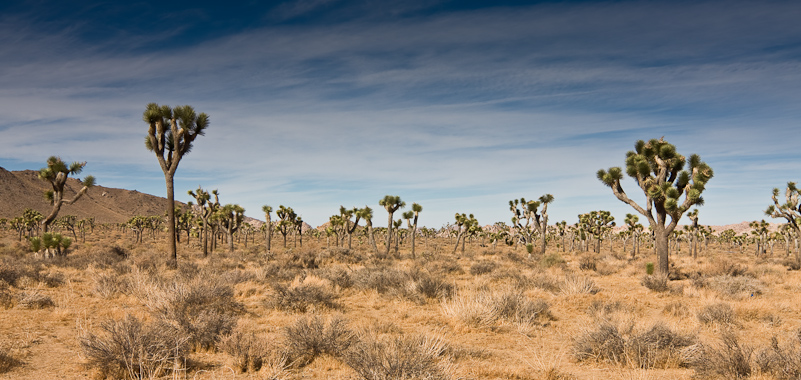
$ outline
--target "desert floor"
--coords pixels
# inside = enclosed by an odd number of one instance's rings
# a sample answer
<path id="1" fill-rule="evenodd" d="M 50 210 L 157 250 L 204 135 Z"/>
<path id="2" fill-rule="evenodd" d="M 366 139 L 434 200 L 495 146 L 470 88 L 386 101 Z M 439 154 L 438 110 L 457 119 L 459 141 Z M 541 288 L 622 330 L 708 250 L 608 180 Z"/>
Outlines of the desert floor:
<path id="1" fill-rule="evenodd" d="M 268 255 L 261 236 L 229 253 L 224 242 L 204 258 L 195 240 L 179 243 L 179 269 L 167 269 L 163 235 L 135 245 L 127 234 L 109 226 L 88 234 L 85 242 L 74 242 L 66 258 L 37 259 L 12 231 L 0 231 L 0 379 L 93 379 L 130 377 L 192 379 L 414 379 L 653 379 L 728 378 L 738 374 L 758 379 L 793 378 L 801 359 L 798 332 L 801 325 L 801 272 L 787 270 L 785 250 L 778 245 L 773 255 L 756 256 L 752 247 L 742 249 L 711 243 L 693 260 L 686 248 L 672 254 L 671 281 L 645 275 L 647 263 L 656 261 L 651 248 L 644 246 L 634 260 L 616 241 L 612 253 L 607 242 L 598 253 L 564 250 L 554 241 L 545 254 L 527 255 L 525 248 L 470 241 L 462 255 L 448 238 L 418 239 L 414 260 L 406 243 L 385 257 L 371 253 L 366 242 L 354 238 L 352 250 L 328 246 L 326 239 L 304 238 L 303 246 L 284 248 L 278 235 Z"/>

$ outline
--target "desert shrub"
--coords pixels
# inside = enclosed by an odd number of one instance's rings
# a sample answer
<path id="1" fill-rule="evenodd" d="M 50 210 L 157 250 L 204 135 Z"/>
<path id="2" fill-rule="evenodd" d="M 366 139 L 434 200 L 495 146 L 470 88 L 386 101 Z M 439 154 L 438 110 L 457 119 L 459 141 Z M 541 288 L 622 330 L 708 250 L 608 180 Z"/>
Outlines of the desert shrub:
<path id="1" fill-rule="evenodd" d="M 562 256 L 557 253 L 554 252 L 547 254 L 542 257 L 539 262 L 542 267 L 546 268 L 550 268 L 556 266 L 565 266 L 566 262 Z"/>
<path id="2" fill-rule="evenodd" d="M 311 317 L 302 317 L 284 330 L 286 349 L 291 362 L 295 366 L 305 366 L 309 364 L 322 353 L 336 357 L 343 357 L 348 349 L 356 340 L 354 333 L 348 328 L 346 320 L 338 316 L 331 317 L 327 322 L 321 317 L 316 315 Z"/>
<path id="3" fill-rule="evenodd" d="M 698 311 L 697 316 L 698 319 L 701 323 L 706 324 L 737 325 L 736 316 L 734 311 L 730 305 L 725 303 L 715 303 L 704 307 Z"/>
<path id="4" fill-rule="evenodd" d="M 418 272 L 413 275 L 413 281 L 414 291 L 418 294 L 430 299 L 443 298 L 450 297 L 454 291 L 454 286 L 441 277 L 435 277 L 426 272 Z"/>
<path id="5" fill-rule="evenodd" d="M 801 262 L 793 258 L 792 258 L 787 257 L 783 262 L 783 264 L 788 270 L 795 271 L 801 270 Z"/>
<path id="6" fill-rule="evenodd" d="M 567 295 L 574 294 L 597 294 L 600 290 L 591 278 L 583 276 L 567 275 L 559 285 L 560 292 Z"/>
<path id="7" fill-rule="evenodd" d="M 638 368 L 648 369 L 653 368 L 679 367 L 686 364 L 682 352 L 687 347 L 692 345 L 696 342 L 691 336 L 679 334 L 660 322 L 639 333 L 633 333 L 633 325 L 621 330 L 611 321 L 602 321 L 593 329 L 584 331 L 575 338 L 571 349 L 573 357 L 578 361 L 587 361 L 606 362 Z"/>
<path id="8" fill-rule="evenodd" d="M 346 289 L 350 288 L 354 285 L 353 280 L 351 277 L 351 272 L 344 268 L 337 266 L 326 266 L 328 267 L 320 268 L 312 273 L 316 276 L 325 279 L 341 289 Z"/>
<path id="9" fill-rule="evenodd" d="M 290 286 L 286 286 L 276 283 L 272 285 L 275 293 L 275 296 L 271 303 L 276 308 L 284 310 L 289 310 L 304 313 L 312 307 L 322 307 L 331 309 L 335 309 L 339 307 L 337 302 L 338 294 L 333 291 L 328 283 L 316 277 L 309 276 L 302 281 L 296 280 Z"/>
<path id="10" fill-rule="evenodd" d="M 255 279 L 255 275 L 253 273 L 241 270 L 242 269 L 232 269 L 222 273 L 219 277 L 219 281 L 225 284 L 232 286 L 249 281 Z"/>
<path id="11" fill-rule="evenodd" d="M 793 341 L 786 345 L 781 345 L 776 337 L 772 337 L 770 346 L 762 349 L 755 357 L 755 363 L 760 372 L 769 374 L 778 380 L 796 380 L 801 378 L 801 346 L 798 345 L 801 343 L 801 330 L 798 330 Z"/>
<path id="12" fill-rule="evenodd" d="M 655 267 L 653 262 L 649 262 L 647 263 L 646 264 L 646 274 L 649 275 L 653 275 Z"/>
<path id="13" fill-rule="evenodd" d="M 235 329 L 232 333 L 221 338 L 219 345 L 219 349 L 233 358 L 233 367 L 241 372 L 253 372 L 258 371 L 262 368 L 265 359 L 269 356 L 270 352 L 269 348 L 262 338 L 257 337 L 254 333 L 242 331 L 241 329 Z"/>
<path id="14" fill-rule="evenodd" d="M 680 334 L 672 330 L 663 323 L 657 323 L 642 333 L 630 338 L 626 345 L 627 358 L 631 366 L 645 369 L 656 368 L 678 367 L 685 365 L 684 358 L 682 354 L 683 349 L 695 344 L 695 340 L 692 336 Z"/>
<path id="15" fill-rule="evenodd" d="M 597 269 L 597 258 L 593 256 L 589 255 L 585 256 L 584 256 L 579 259 L 579 269 L 585 271 L 596 271 Z"/>
<path id="16" fill-rule="evenodd" d="M 527 297 L 521 292 L 514 292 L 509 291 L 499 293 L 494 297 L 493 302 L 496 316 L 509 321 L 526 325 L 531 325 L 541 321 L 547 321 L 555 319 L 550 311 L 548 304 L 543 299 L 532 300 Z"/>
<path id="17" fill-rule="evenodd" d="M 220 336 L 230 333 L 236 324 L 237 315 L 244 310 L 241 304 L 235 301 L 233 288 L 205 275 L 199 275 L 191 280 L 187 280 L 178 278 L 171 282 L 157 282 L 149 284 L 149 289 L 139 291 L 146 305 L 154 315 L 166 324 L 172 326 L 189 339 L 189 344 L 196 349 L 205 349 L 214 348 Z"/>
<path id="18" fill-rule="evenodd" d="M 15 366 L 16 366 L 21 362 L 12 356 L 4 349 L 0 348 L 0 374 L 7 372 Z"/>
<path id="19" fill-rule="evenodd" d="M 264 266 L 261 272 L 257 277 L 258 280 L 269 282 L 280 281 L 290 281 L 297 277 L 302 271 L 302 269 L 294 267 L 288 267 L 284 265 L 281 265 L 274 263 Z"/>
<path id="20" fill-rule="evenodd" d="M 346 248 L 342 247 L 333 247 L 328 249 L 329 254 L 332 259 L 338 262 L 348 264 L 356 264 L 365 261 L 365 257 L 360 252 Z"/>
<path id="21" fill-rule="evenodd" d="M 761 295 L 763 292 L 763 286 L 761 281 L 749 277 L 741 276 L 736 277 L 728 276 L 717 276 L 708 279 L 707 283 L 708 287 L 714 290 L 724 296 L 735 299 L 744 297 Z"/>
<path id="22" fill-rule="evenodd" d="M 522 292 L 510 289 L 493 292 L 481 291 L 466 295 L 458 295 L 441 303 L 444 313 L 453 317 L 470 326 L 488 328 L 494 327 L 497 322 L 502 320 L 523 325 L 532 325 L 549 321 L 554 319 L 546 302 L 542 300 L 532 300 L 525 296 Z"/>
<path id="23" fill-rule="evenodd" d="M 349 351 L 345 358 L 345 363 L 357 373 L 360 379 L 371 380 L 405 380 L 409 379 L 446 380 L 451 378 L 448 368 L 441 363 L 441 357 L 444 353 L 446 347 L 442 340 L 429 338 L 424 336 L 410 337 L 386 337 L 380 338 L 370 335 L 361 336 L 359 342 Z"/>
<path id="24" fill-rule="evenodd" d="M 573 357 L 578 361 L 588 361 L 620 363 L 624 363 L 625 341 L 623 336 L 616 325 L 608 321 L 602 321 L 596 329 L 584 331 L 574 338 L 571 349 Z"/>
<path id="25" fill-rule="evenodd" d="M 733 277 L 742 276 L 746 275 L 748 271 L 748 267 L 725 259 L 720 259 L 714 261 L 709 267 L 707 273 L 711 276 L 729 276 Z"/>
<path id="26" fill-rule="evenodd" d="M 751 358 L 754 350 L 748 346 L 741 345 L 736 335 L 730 331 L 723 331 L 721 344 L 717 347 L 705 345 L 700 345 L 691 359 L 689 365 L 695 372 L 695 377 L 700 378 L 719 379 L 723 378 L 728 379 L 739 379 L 748 378 L 752 372 Z"/>
<path id="27" fill-rule="evenodd" d="M 627 311 L 629 308 L 619 300 L 613 301 L 593 300 L 590 305 L 587 309 L 587 314 L 595 318 L 599 319 L 608 320 L 610 315 L 620 312 Z"/>
<path id="28" fill-rule="evenodd" d="M 430 272 L 436 274 L 451 274 L 449 275 L 463 274 L 464 272 L 463 268 L 456 261 L 450 260 L 438 260 L 436 261 L 432 261 L 426 264 L 426 269 Z"/>
<path id="29" fill-rule="evenodd" d="M 314 269 L 318 268 L 321 264 L 321 260 L 320 256 L 316 253 L 310 250 L 300 250 L 302 251 L 292 252 L 290 256 L 288 265 L 298 268 L 305 269 Z"/>
<path id="30" fill-rule="evenodd" d="M 471 275 L 477 275 L 486 274 L 490 273 L 497 268 L 497 264 L 492 261 L 479 261 L 471 266 L 470 271 Z"/>
<path id="31" fill-rule="evenodd" d="M 35 291 L 23 291 L 19 293 L 18 298 L 17 306 L 24 309 L 42 309 L 46 308 L 55 307 L 55 303 L 50 297 L 39 292 L 34 290 Z"/>
<path id="32" fill-rule="evenodd" d="M 645 275 L 641 280 L 641 284 L 647 288 L 653 291 L 658 292 L 665 292 L 671 289 L 668 284 L 668 277 L 664 275 L 660 274 L 654 275 Z"/>
<path id="33" fill-rule="evenodd" d="M 359 289 L 375 289 L 379 294 L 384 294 L 400 290 L 405 288 L 411 279 L 409 273 L 398 269 L 387 267 L 371 267 L 364 268 L 354 273 L 354 282 Z"/>
<path id="34" fill-rule="evenodd" d="M 129 315 L 120 321 L 107 321 L 100 326 L 101 334 L 84 333 L 80 340 L 80 345 L 90 367 L 97 368 L 106 377 L 135 379 L 160 377 L 172 369 L 181 368 L 185 356 L 188 350 L 187 340 L 178 330 L 162 325 L 146 325 L 135 317 Z"/>
<path id="35" fill-rule="evenodd" d="M 90 274 L 91 278 L 94 283 L 93 292 L 103 298 L 110 298 L 117 294 L 124 294 L 129 291 L 130 283 L 123 277 L 118 274 L 114 273 L 101 272 Z"/>
<path id="36" fill-rule="evenodd" d="M 689 316 L 690 314 L 688 307 L 680 301 L 675 301 L 677 302 L 672 302 L 664 306 L 662 313 L 676 317 L 681 318 Z"/>

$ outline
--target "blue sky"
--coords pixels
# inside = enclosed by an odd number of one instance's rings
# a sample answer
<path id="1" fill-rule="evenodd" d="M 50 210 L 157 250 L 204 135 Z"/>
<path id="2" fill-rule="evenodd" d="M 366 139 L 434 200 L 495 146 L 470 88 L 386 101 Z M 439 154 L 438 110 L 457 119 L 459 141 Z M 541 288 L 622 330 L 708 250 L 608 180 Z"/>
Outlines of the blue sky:
<path id="1" fill-rule="evenodd" d="M 801 3 L 790 1 L 369 1 L 303 0 L 279 2 L 251 2 L 222 6 L 222 2 L 4 1 L 0 6 L 0 165 L 8 170 L 39 169 L 50 154 L 88 163 L 84 173 L 97 176 L 99 185 L 132 189 L 164 196 L 164 177 L 153 154 L 144 148 L 145 123 L 140 118 L 147 103 L 191 106 L 210 115 L 211 126 L 181 163 L 176 178 L 177 199 L 188 202 L 187 189 L 219 189 L 222 202 L 242 204 L 247 215 L 261 219 L 262 204 L 291 206 L 312 225 L 322 224 L 342 206 L 372 206 L 379 226 L 386 218 L 377 201 L 388 193 L 422 205 L 421 224 L 436 228 L 453 221 L 453 213 L 474 213 L 483 225 L 510 219 L 508 200 L 552 193 L 556 199 L 549 209 L 550 220 L 576 222 L 578 213 L 609 209 L 619 222 L 634 210 L 618 201 L 595 177 L 596 170 L 620 165 L 637 140 L 664 137 L 686 155 L 696 153 L 716 171 L 709 183 L 699 223 L 724 224 L 761 219 L 773 189 L 797 178 L 801 165 L 798 146 L 801 94 Z M 636 201 L 644 200 L 632 180 L 623 186 Z"/>

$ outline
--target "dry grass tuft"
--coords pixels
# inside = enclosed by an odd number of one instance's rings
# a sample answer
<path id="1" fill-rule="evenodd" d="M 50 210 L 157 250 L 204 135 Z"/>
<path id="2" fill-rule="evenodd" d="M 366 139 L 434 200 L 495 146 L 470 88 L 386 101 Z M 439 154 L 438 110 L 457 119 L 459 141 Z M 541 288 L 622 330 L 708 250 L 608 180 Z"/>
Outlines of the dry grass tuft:
<path id="1" fill-rule="evenodd" d="M 565 295 L 586 294 L 597 294 L 600 290 L 593 279 L 585 276 L 567 275 L 559 285 L 560 292 Z"/>
<path id="2" fill-rule="evenodd" d="M 443 340 L 424 336 L 408 337 L 403 336 L 378 338 L 372 335 L 367 334 L 360 337 L 359 341 L 347 354 L 344 362 L 355 371 L 361 379 L 370 380 L 410 380 L 414 379 L 439 380 L 447 380 L 452 378 L 451 371 L 449 367 L 443 363 L 442 358 L 446 351 L 447 345 Z"/>
<path id="3" fill-rule="evenodd" d="M 526 327 L 533 326 L 553 320 L 554 318 L 550 311 L 548 304 L 543 300 L 532 300 L 525 296 L 522 292 L 510 289 L 495 292 L 481 291 L 461 295 L 457 295 L 451 299 L 443 301 L 441 305 L 445 314 L 454 317 L 468 326 L 484 328 L 493 328 L 497 322 L 504 321 Z"/>
<path id="4" fill-rule="evenodd" d="M 732 307 L 726 303 L 716 303 L 705 306 L 697 312 L 697 317 L 700 322 L 707 325 L 714 324 L 732 326 L 738 325 L 736 315 Z"/>

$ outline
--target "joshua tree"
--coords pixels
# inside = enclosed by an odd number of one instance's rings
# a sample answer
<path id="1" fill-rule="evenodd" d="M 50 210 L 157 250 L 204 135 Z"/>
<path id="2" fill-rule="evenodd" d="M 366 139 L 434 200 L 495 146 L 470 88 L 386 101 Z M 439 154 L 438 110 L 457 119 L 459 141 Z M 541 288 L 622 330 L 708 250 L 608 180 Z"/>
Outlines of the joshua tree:
<path id="1" fill-rule="evenodd" d="M 275 212 L 280 220 L 275 228 L 283 235 L 283 247 L 286 248 L 286 241 L 287 235 L 292 229 L 295 225 L 295 220 L 297 216 L 292 208 L 279 205 L 279 209 Z"/>
<path id="2" fill-rule="evenodd" d="M 626 174 L 633 178 L 646 196 L 646 207 L 644 208 L 628 197 L 620 183 L 623 177 L 623 170 L 619 167 L 613 167 L 606 170 L 600 169 L 596 175 L 605 185 L 610 187 L 617 198 L 627 204 L 646 217 L 654 233 L 659 272 L 667 274 L 669 270 L 668 239 L 682 215 L 694 205 L 703 205 L 704 200 L 701 196 L 709 179 L 713 176 L 713 170 L 694 153 L 689 159 L 689 170 L 683 170 L 687 161 L 684 156 L 677 153 L 674 145 L 668 143 L 662 139 L 652 139 L 647 143 L 639 139 L 635 145 L 635 151 L 629 151 L 626 155 Z M 672 219 L 666 225 L 668 215 Z"/>
<path id="3" fill-rule="evenodd" d="M 243 208 L 237 204 L 225 204 L 218 212 L 216 216 L 220 224 L 226 235 L 230 253 L 234 251 L 234 240 L 233 236 L 240 228 L 244 219 L 244 208 Z"/>
<path id="4" fill-rule="evenodd" d="M 419 214 L 422 210 L 422 206 L 414 202 L 411 207 L 413 210 L 403 213 L 403 217 L 407 222 L 407 226 L 410 232 L 411 236 L 411 253 L 412 259 L 416 259 L 415 250 L 415 238 L 417 229 Z M 410 221 L 413 219 L 413 222 Z"/>
<path id="5" fill-rule="evenodd" d="M 379 253 L 375 239 L 373 227 L 372 223 L 373 211 L 370 207 L 366 206 L 363 208 L 358 210 L 356 214 L 365 220 L 365 225 L 369 244 L 370 244 L 375 254 L 378 255 Z"/>
<path id="6" fill-rule="evenodd" d="M 299 239 L 300 245 L 301 248 L 303 243 L 302 237 L 303 229 L 303 220 L 301 216 L 297 215 L 294 221 L 294 226 L 297 234 L 296 237 L 296 243 L 298 238 Z"/>
<path id="7" fill-rule="evenodd" d="M 614 218 L 609 211 L 600 210 L 602 211 L 591 211 L 591 212 L 579 215 L 579 226 L 585 231 L 596 238 L 595 252 L 600 253 L 602 237 L 615 226 Z"/>
<path id="8" fill-rule="evenodd" d="M 56 218 L 63 204 L 72 204 L 84 195 L 95 183 L 95 178 L 92 176 L 87 176 L 81 181 L 82 187 L 71 200 L 64 199 L 64 189 L 67 179 L 70 174 L 79 174 L 85 166 L 87 162 L 74 162 L 68 166 L 58 157 L 52 156 L 47 159 L 47 167 L 40 169 L 38 174 L 39 178 L 50 183 L 53 189 L 45 192 L 45 198 L 50 202 L 53 207 L 51 212 L 42 222 L 44 232 L 47 232 L 50 225 Z"/>
<path id="9" fill-rule="evenodd" d="M 773 218 L 785 218 L 789 227 L 795 232 L 796 241 L 801 237 L 801 204 L 799 201 L 799 190 L 795 182 L 788 182 L 785 194 L 785 204 L 780 204 L 778 199 L 779 195 L 779 189 L 774 187 L 773 191 L 772 198 L 774 204 L 769 206 L 765 212 L 769 216 Z M 801 265 L 801 254 L 796 242 L 796 260 L 797 265 Z"/>
<path id="10" fill-rule="evenodd" d="M 697 208 L 687 213 L 687 216 L 693 224 L 689 228 L 689 232 L 691 240 L 690 243 L 690 249 L 693 259 L 697 259 L 698 250 L 697 247 L 697 237 L 699 232 L 698 217 L 698 210 Z"/>
<path id="11" fill-rule="evenodd" d="M 758 257 L 762 254 L 766 253 L 765 242 L 768 236 L 769 232 L 769 224 L 764 219 L 760 221 L 753 221 L 748 225 L 753 229 L 751 233 L 754 235 L 755 239 L 756 247 L 756 251 L 755 253 Z"/>
<path id="12" fill-rule="evenodd" d="M 262 211 L 265 213 L 266 223 L 265 221 L 266 229 L 265 227 L 266 249 L 269 254 L 271 248 L 272 226 L 271 217 L 271 213 L 273 210 L 271 206 L 265 205 L 262 207 Z"/>
<path id="13" fill-rule="evenodd" d="M 526 201 L 525 198 L 516 199 L 509 202 L 510 209 L 513 213 L 512 223 L 515 229 L 524 237 L 526 244 L 533 244 L 533 229 L 540 233 L 541 240 L 541 252 L 545 254 L 546 244 L 547 222 L 548 220 L 547 207 L 555 198 L 550 194 L 546 194 L 540 197 L 538 201 Z M 536 211 L 542 204 L 542 209 L 540 213 Z M 525 224 L 521 223 L 525 219 Z"/>
<path id="14" fill-rule="evenodd" d="M 209 219 L 219 208 L 218 192 L 216 189 L 210 194 L 199 186 L 196 191 L 188 191 L 188 194 L 196 200 L 198 208 L 197 212 L 199 217 L 202 221 L 202 237 L 203 255 L 205 258 L 208 254 L 209 230 Z M 211 202 L 210 198 L 213 193 L 215 201 Z"/>
<path id="15" fill-rule="evenodd" d="M 403 202 L 399 196 L 393 196 L 387 195 L 379 201 L 379 205 L 383 206 L 388 213 L 388 223 L 385 254 L 389 255 L 391 243 L 392 234 L 393 226 L 393 216 L 396 211 L 401 208 L 405 207 L 405 202 Z"/>
<path id="16" fill-rule="evenodd" d="M 624 221 L 627 227 L 633 238 L 632 251 L 631 256 L 632 260 L 635 256 L 635 255 L 639 255 L 639 238 L 643 230 L 643 226 L 638 223 L 639 219 L 636 215 L 632 214 L 626 214 L 626 217 Z"/>
<path id="17" fill-rule="evenodd" d="M 23 211 L 23 215 L 22 217 L 27 235 L 29 238 L 33 236 L 35 229 L 37 232 L 41 221 L 45 218 L 43 215 L 37 211 L 29 208 L 27 208 Z"/>
<path id="18" fill-rule="evenodd" d="M 196 137 L 202 135 L 209 124 L 209 118 L 205 113 L 197 114 L 191 106 L 180 106 L 173 109 L 166 105 L 160 106 L 155 103 L 149 103 L 143 114 L 143 119 L 148 125 L 148 132 L 145 138 L 145 145 L 147 149 L 155 153 L 165 177 L 167 192 L 167 201 L 168 247 L 172 266 L 177 268 L 177 253 L 175 229 L 174 198 L 174 177 L 181 159 L 191 151 L 192 144 Z"/>
<path id="19" fill-rule="evenodd" d="M 342 227 L 345 233 L 348 237 L 348 249 L 352 249 L 352 236 L 355 231 L 362 216 L 357 208 L 347 209 L 343 206 L 340 206 L 340 220 L 342 224 Z M 351 221 L 351 219 L 355 214 L 355 221 Z"/>
<path id="20" fill-rule="evenodd" d="M 456 243 L 453 252 L 455 254 L 460 242 L 462 243 L 461 254 L 464 254 L 466 241 L 466 235 L 472 235 L 481 230 L 478 222 L 475 218 L 473 214 L 467 215 L 463 213 L 462 214 L 456 213 L 455 215 L 456 225 L 458 233 L 456 239 Z"/>

